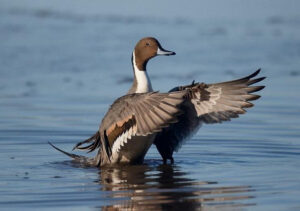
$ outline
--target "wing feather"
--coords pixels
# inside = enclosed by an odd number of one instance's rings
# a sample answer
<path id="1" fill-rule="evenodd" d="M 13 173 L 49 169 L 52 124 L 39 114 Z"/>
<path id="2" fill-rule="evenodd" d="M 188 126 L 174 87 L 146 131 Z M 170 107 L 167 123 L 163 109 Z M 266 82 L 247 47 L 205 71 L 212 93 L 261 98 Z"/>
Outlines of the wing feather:
<path id="1" fill-rule="evenodd" d="M 177 117 L 180 113 L 179 105 L 183 103 L 185 99 L 184 97 L 187 93 L 187 91 L 183 90 L 178 92 L 168 93 L 163 93 L 153 92 L 141 94 L 132 94 L 126 95 L 118 99 L 113 103 L 103 119 L 99 131 L 99 138 L 88 139 L 87 141 L 79 143 L 74 148 L 92 151 L 100 147 L 100 151 L 105 151 L 107 157 L 109 158 L 112 149 L 116 140 L 119 138 L 118 144 L 123 144 L 133 136 L 144 136 L 161 131 L 165 127 L 177 121 Z M 99 161 L 105 157 L 100 152 Z M 115 146 L 114 151 L 118 150 L 120 146 Z M 87 143 L 91 143 L 87 146 L 80 146 Z"/>
<path id="2" fill-rule="evenodd" d="M 221 83 L 209 84 L 208 85 L 202 84 L 198 84 L 190 89 L 191 92 L 196 92 L 196 94 L 191 94 L 192 97 L 190 98 L 197 112 L 198 117 L 203 119 L 205 123 L 213 123 L 218 122 L 227 121 L 238 116 L 238 114 L 242 114 L 246 112 L 244 108 L 249 108 L 255 105 L 248 101 L 252 101 L 261 97 L 259 95 L 251 94 L 252 93 L 259 91 L 265 87 L 263 86 L 249 86 L 259 82 L 265 79 L 265 77 L 255 78 L 257 79 L 251 79 L 254 77 L 261 71 L 259 70 L 246 77 L 236 80 Z M 206 99 L 201 98 L 201 93 L 207 95 Z M 208 119 L 207 115 L 211 115 L 213 117 Z M 219 115 L 220 119 L 216 119 Z"/>
<path id="3" fill-rule="evenodd" d="M 207 123 L 219 123 L 223 121 L 230 121 L 231 118 L 236 118 L 241 114 L 246 113 L 245 109 L 255 106 L 250 101 L 256 100 L 260 98 L 260 96 L 252 93 L 259 91 L 265 87 L 263 86 L 250 86 L 265 79 L 265 77 L 255 78 L 261 70 L 259 69 L 252 74 L 246 77 L 231 81 L 211 84 L 197 83 L 193 83 L 190 85 L 173 88 L 170 92 L 181 90 L 187 90 L 188 92 L 187 99 L 181 108 L 184 113 L 179 118 L 178 122 L 163 130 L 156 138 L 154 142 L 158 150 L 164 159 L 167 158 L 172 158 L 173 150 L 178 150 L 184 140 L 196 131 L 200 127 L 202 122 Z"/>

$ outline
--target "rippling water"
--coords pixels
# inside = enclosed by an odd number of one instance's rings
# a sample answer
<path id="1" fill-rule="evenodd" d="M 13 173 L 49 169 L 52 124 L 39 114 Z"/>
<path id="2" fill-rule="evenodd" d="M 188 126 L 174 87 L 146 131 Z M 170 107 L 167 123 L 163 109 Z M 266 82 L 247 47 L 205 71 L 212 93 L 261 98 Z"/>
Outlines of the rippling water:
<path id="1" fill-rule="evenodd" d="M 1 1 L 0 16 L 0 112 L 0 210 L 61 209 L 83 210 L 92 209 L 114 209 L 158 210 L 162 209 L 197 210 L 300 210 L 300 172 L 300 28 L 299 3 L 292 1 L 277 1 L 271 6 L 265 1 L 255 1 L 245 6 L 232 0 L 225 4 L 220 2 L 217 12 L 205 13 L 205 8 L 214 9 L 216 4 L 206 2 L 202 4 L 194 2 L 194 7 L 181 12 L 181 4 L 175 1 L 172 13 L 163 13 L 171 2 L 167 1 L 156 10 L 153 5 L 142 14 L 138 8 L 145 7 L 136 1 L 128 10 L 115 9 L 110 3 L 91 2 L 87 4 L 80 1 L 25 1 Z M 98 129 L 98 125 L 107 109 L 114 99 L 127 91 L 131 81 L 130 55 L 135 42 L 141 38 L 149 35 L 157 37 L 165 48 L 177 52 L 176 57 L 161 57 L 151 60 L 148 69 L 155 89 L 166 91 L 179 84 L 188 84 L 194 79 L 207 82 L 217 82 L 244 76 L 261 67 L 263 76 L 269 77 L 262 83 L 267 88 L 260 92 L 262 96 L 249 111 L 238 119 L 218 125 L 206 125 L 176 153 L 174 165 L 163 165 L 154 147 L 148 152 L 144 165 L 109 167 L 99 169 L 86 167 L 72 161 L 64 155 L 52 149 L 46 142 L 50 141 L 69 152 L 77 142 L 89 137 Z M 238 8 L 237 12 L 230 12 L 232 8 Z"/>

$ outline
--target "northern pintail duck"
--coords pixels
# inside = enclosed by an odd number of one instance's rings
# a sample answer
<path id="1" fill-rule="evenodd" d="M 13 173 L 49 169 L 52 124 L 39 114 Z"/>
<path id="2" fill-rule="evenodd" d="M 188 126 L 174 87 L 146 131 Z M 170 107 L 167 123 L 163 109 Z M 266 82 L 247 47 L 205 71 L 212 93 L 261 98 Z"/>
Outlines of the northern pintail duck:
<path id="1" fill-rule="evenodd" d="M 165 50 L 155 38 L 147 37 L 140 40 L 136 45 L 132 54 L 132 63 L 134 75 L 134 79 L 132 85 L 127 94 L 117 99 L 110 107 L 103 119 L 99 129 L 93 136 L 86 140 L 77 144 L 74 149 L 91 151 L 98 150 L 98 152 L 94 158 L 88 159 L 84 157 L 65 152 L 52 145 L 55 148 L 76 159 L 82 160 L 96 166 L 102 166 L 107 164 L 124 163 L 141 163 L 151 145 L 155 144 L 165 164 L 169 160 L 173 163 L 173 152 L 178 150 L 185 139 L 196 132 L 203 123 L 218 123 L 235 118 L 246 112 L 243 108 L 248 108 L 254 105 L 248 101 L 259 99 L 259 95 L 251 94 L 264 88 L 264 86 L 250 86 L 266 78 L 262 77 L 253 79 L 260 71 L 260 69 L 248 76 L 240 79 L 226 82 L 212 84 L 198 83 L 193 83 L 188 85 L 175 87 L 167 93 L 161 93 L 153 91 L 150 79 L 147 73 L 147 64 L 150 59 L 160 55 L 175 55 L 175 52 Z"/>

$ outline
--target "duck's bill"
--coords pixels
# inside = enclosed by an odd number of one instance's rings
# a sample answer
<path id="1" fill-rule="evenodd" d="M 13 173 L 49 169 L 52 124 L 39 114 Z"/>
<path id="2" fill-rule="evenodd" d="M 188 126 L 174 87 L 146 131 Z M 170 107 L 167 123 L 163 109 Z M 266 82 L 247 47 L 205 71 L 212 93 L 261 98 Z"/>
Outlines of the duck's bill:
<path id="1" fill-rule="evenodd" d="M 157 55 L 163 55 L 167 56 L 172 55 L 176 55 L 176 53 L 172 51 L 170 51 L 160 48 L 158 48 L 157 53 Z"/>

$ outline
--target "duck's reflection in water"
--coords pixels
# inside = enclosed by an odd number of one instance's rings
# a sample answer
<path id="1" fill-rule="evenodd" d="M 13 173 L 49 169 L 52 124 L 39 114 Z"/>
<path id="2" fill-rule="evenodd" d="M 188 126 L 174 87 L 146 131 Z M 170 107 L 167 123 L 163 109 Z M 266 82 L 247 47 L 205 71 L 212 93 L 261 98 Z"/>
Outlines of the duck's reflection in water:
<path id="1" fill-rule="evenodd" d="M 249 186 L 232 186 L 222 187 L 216 182 L 212 182 L 204 181 L 200 182 L 188 178 L 188 173 L 182 172 L 178 166 L 164 165 L 157 166 L 145 165 L 136 165 L 134 166 L 118 166 L 102 168 L 99 172 L 100 177 L 99 182 L 101 184 L 102 190 L 106 192 L 111 200 L 111 205 L 101 208 L 104 210 L 178 210 L 213 210 L 217 209 L 228 210 L 238 210 L 246 206 L 254 205 L 245 200 L 253 197 L 249 193 L 254 190 Z"/>

